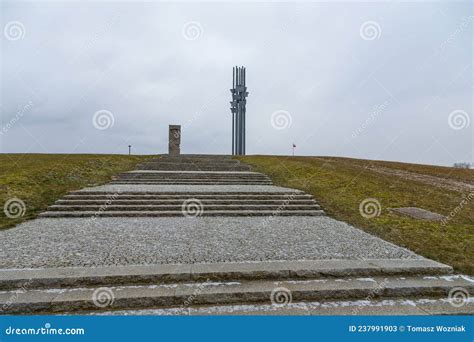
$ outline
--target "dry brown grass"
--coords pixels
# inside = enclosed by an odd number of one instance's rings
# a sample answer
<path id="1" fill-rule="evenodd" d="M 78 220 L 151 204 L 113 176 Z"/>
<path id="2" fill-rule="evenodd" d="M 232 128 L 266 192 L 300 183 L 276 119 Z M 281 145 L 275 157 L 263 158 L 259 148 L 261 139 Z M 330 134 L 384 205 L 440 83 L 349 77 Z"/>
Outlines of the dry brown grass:
<path id="1" fill-rule="evenodd" d="M 469 191 L 454 191 L 422 182 L 377 172 L 366 166 L 372 166 L 407 171 L 418 174 L 471 183 L 474 179 L 474 170 L 465 170 L 433 166 L 329 157 L 287 157 L 265 156 L 247 156 L 240 159 L 272 177 L 274 184 L 300 189 L 312 194 L 321 204 L 327 213 L 334 218 L 345 221 L 379 237 L 410 249 L 423 256 L 454 266 L 457 271 L 474 275 L 474 198 L 463 204 Z M 396 207 L 419 207 L 445 215 L 458 211 L 445 225 L 435 222 L 418 220 L 394 214 L 388 209 Z M 359 205 L 365 198 L 376 198 L 382 206 L 380 216 L 368 219 L 362 216 L 359 211 Z"/>
<path id="2" fill-rule="evenodd" d="M 35 217 L 49 205 L 69 191 L 81 189 L 86 186 L 100 184 L 109 181 L 111 176 L 120 172 L 132 169 L 137 163 L 147 157 L 141 156 L 107 155 L 94 155 L 76 154 L 72 155 L 52 154 L 0 154 L 0 202 L 2 206 L 0 213 L 0 229 L 14 226 L 21 222 Z M 6 216 L 3 209 L 5 202 L 13 198 L 17 198 L 25 202 L 26 210 L 23 216 L 13 219 Z"/>

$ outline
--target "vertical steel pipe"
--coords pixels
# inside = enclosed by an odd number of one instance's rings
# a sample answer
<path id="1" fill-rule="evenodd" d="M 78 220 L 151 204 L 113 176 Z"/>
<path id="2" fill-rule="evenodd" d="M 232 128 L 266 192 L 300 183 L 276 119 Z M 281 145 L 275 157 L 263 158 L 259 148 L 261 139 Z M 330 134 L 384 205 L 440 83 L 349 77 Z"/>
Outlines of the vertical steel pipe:
<path id="1" fill-rule="evenodd" d="M 243 67 L 233 66 L 232 87 L 231 91 L 232 95 L 231 107 L 232 117 L 232 155 L 245 155 L 246 147 L 246 134 L 245 130 L 246 124 L 246 98 L 248 94 L 246 86 L 246 68 Z"/>

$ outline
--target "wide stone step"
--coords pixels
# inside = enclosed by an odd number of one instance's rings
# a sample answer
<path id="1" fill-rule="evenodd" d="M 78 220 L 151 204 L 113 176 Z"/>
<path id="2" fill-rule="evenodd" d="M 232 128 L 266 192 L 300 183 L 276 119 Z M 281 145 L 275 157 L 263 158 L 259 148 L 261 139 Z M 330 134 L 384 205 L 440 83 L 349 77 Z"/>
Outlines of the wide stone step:
<path id="1" fill-rule="evenodd" d="M 186 158 L 207 159 L 231 159 L 235 158 L 231 155 L 227 154 L 186 154 L 174 155 L 164 154 L 159 156 L 159 158 L 166 159 L 173 159 Z"/>
<path id="2" fill-rule="evenodd" d="M 146 164 L 139 164 L 137 168 L 144 170 L 183 170 L 206 171 L 247 171 L 251 170 L 251 166 L 238 164 L 234 166 L 234 165 L 201 165 L 186 164 L 172 163 L 148 163 Z"/>
<path id="3" fill-rule="evenodd" d="M 106 199 L 98 200 L 78 200 L 63 199 L 55 201 L 55 204 L 60 205 L 102 205 L 106 204 L 129 205 L 148 205 L 171 204 L 181 205 L 186 199 L 163 199 L 159 200 L 149 199 L 142 200 L 126 199 L 118 199 L 110 200 Z M 202 199 L 198 200 L 205 205 L 212 204 L 270 204 L 274 205 L 295 204 L 300 205 L 305 204 L 310 205 L 316 202 L 312 199 L 299 199 L 287 201 L 283 200 L 259 199 L 254 200 L 240 199 Z"/>
<path id="4" fill-rule="evenodd" d="M 250 171 L 200 171 L 166 170 L 142 170 L 138 169 L 134 170 L 122 173 L 120 173 L 124 175 L 143 174 L 154 175 L 183 176 L 190 175 L 188 176 L 199 175 L 232 176 L 262 176 L 267 177 L 266 175 L 258 172 Z"/>
<path id="5" fill-rule="evenodd" d="M 196 180 L 183 181 L 179 180 L 116 180 L 107 184 L 136 184 L 151 185 L 155 184 L 160 185 L 172 184 L 193 185 L 254 185 L 272 185 L 272 183 L 268 181 L 249 181 L 245 180 L 237 181 L 230 181 Z"/>
<path id="6" fill-rule="evenodd" d="M 250 168 L 245 166 L 239 166 L 234 168 L 218 167 L 202 166 L 204 167 L 188 166 L 175 167 L 161 166 L 143 166 L 144 171 L 145 170 L 164 170 L 175 171 L 179 170 L 184 171 L 245 171 L 250 170 Z"/>
<path id="7" fill-rule="evenodd" d="M 208 159 L 204 158 L 198 159 L 181 159 L 183 160 L 175 159 L 171 159 L 163 158 L 165 159 L 147 160 L 142 162 L 138 165 L 151 164 L 160 163 L 185 164 L 213 165 L 217 164 L 228 165 L 247 165 L 241 163 L 237 160 L 229 159 Z"/>
<path id="8" fill-rule="evenodd" d="M 94 191 L 85 190 L 81 191 L 73 191 L 64 196 L 91 195 L 111 196 L 134 195 L 141 195 L 164 196 L 182 196 L 186 197 L 195 196 L 219 196 L 223 197 L 234 196 L 268 196 L 284 198 L 292 197 L 312 197 L 312 196 L 299 191 L 297 192 L 241 192 L 237 191 L 233 192 L 219 192 L 205 191 L 207 192 L 185 191 L 187 192 L 179 191 L 160 192 L 154 191 L 125 191 L 121 192 L 105 191 Z"/>
<path id="9" fill-rule="evenodd" d="M 235 183 L 244 182 L 256 182 L 271 183 L 271 180 L 263 178 L 218 178 L 208 177 L 196 178 L 198 177 L 192 178 L 178 178 L 156 177 L 119 177 L 112 180 L 115 181 L 149 181 L 147 182 L 153 181 L 174 182 L 178 181 L 189 182 L 197 182 L 204 181 L 208 182 L 212 181 L 219 182 L 226 182 L 230 183 L 235 182 Z"/>
<path id="10" fill-rule="evenodd" d="M 414 298 L 394 298 L 386 299 L 382 298 L 374 300 L 369 299 L 306 301 L 293 301 L 287 304 L 278 305 L 267 303 L 233 304 L 209 305 L 196 305 L 185 307 L 154 308 L 105 311 L 97 312 L 105 315 L 133 315 L 137 316 L 152 315 L 156 316 L 183 315 L 199 316 L 220 315 L 282 315 L 286 316 L 319 315 L 331 316 L 352 315 L 372 316 L 377 315 L 395 315 L 399 316 L 406 315 L 472 315 L 474 311 L 474 301 L 470 300 L 461 306 L 454 305 L 444 297 L 433 298 L 418 297 Z M 96 312 L 89 312 L 93 316 Z"/>
<path id="11" fill-rule="evenodd" d="M 144 161 L 140 164 L 153 163 L 170 163 L 191 164 L 240 164 L 239 160 L 227 158 L 202 158 L 172 157 L 174 158 L 168 157 L 170 158 L 165 158 L 151 159 Z"/>
<path id="12" fill-rule="evenodd" d="M 69 288 L 38 290 L 27 290 L 17 294 L 15 301 L 11 302 L 12 292 L 0 293 L 0 306 L 8 308 L 3 312 L 8 314 L 25 313 L 52 313 L 108 310 L 157 308 L 164 307 L 186 307 L 192 305 L 210 305 L 264 303 L 276 305 L 285 305 L 292 301 L 353 300 L 370 298 L 377 299 L 431 297 L 447 297 L 453 288 L 463 288 L 468 296 L 474 292 L 474 284 L 460 277 L 451 276 L 450 280 L 438 277 L 409 276 L 411 277 L 386 277 L 323 279 L 273 281 L 265 280 L 220 281 L 204 281 L 185 283 L 121 286 L 94 288 Z M 11 304 L 6 306 L 8 300 Z"/>
<path id="13" fill-rule="evenodd" d="M 62 199 L 69 200 L 120 200 L 185 200 L 191 198 L 195 198 L 201 200 L 205 200 L 209 199 L 214 200 L 239 200 L 243 201 L 250 200 L 280 200 L 287 201 L 296 200 L 313 199 L 312 196 L 304 194 L 300 195 L 265 195 L 239 194 L 235 195 L 223 193 L 219 195 L 214 195 L 203 193 L 179 193 L 158 195 L 154 194 L 114 194 L 113 193 L 106 195 L 94 195 L 90 194 L 80 195 L 65 195 Z"/>
<path id="14" fill-rule="evenodd" d="M 188 159 L 174 160 L 164 158 L 166 159 L 152 160 L 148 160 L 141 163 L 142 164 L 148 164 L 152 163 L 161 164 L 195 164 L 218 165 L 237 165 L 241 164 L 238 160 L 232 159 L 221 159 L 223 160 L 218 159 L 212 160 L 214 159 L 194 159 L 196 160 Z"/>
<path id="15" fill-rule="evenodd" d="M 105 210 L 89 211 L 47 211 L 39 214 L 38 217 L 43 218 L 55 218 L 66 217 L 70 218 L 79 217 L 174 217 L 193 216 L 193 215 L 205 217 L 224 216 L 278 216 L 324 216 L 325 214 L 323 210 L 199 210 L 191 212 L 187 215 L 181 210 L 169 211 L 109 211 Z"/>
<path id="16" fill-rule="evenodd" d="M 136 179 L 138 180 L 129 179 L 127 180 L 114 180 L 107 184 L 170 184 L 205 185 L 260 185 L 273 185 L 271 181 L 261 180 L 207 180 L 206 179 L 200 180 L 181 180 L 177 179 L 171 180 L 162 180 L 158 179 L 152 180 L 144 180 Z"/>
<path id="17" fill-rule="evenodd" d="M 166 171 L 167 169 L 171 170 L 175 169 L 179 170 L 181 166 L 182 167 L 186 167 L 190 166 L 198 168 L 205 167 L 214 167 L 219 168 L 223 167 L 231 170 L 234 168 L 244 167 L 246 170 L 250 169 L 249 165 L 231 162 L 227 163 L 176 163 L 162 162 L 152 163 L 144 163 L 138 164 L 138 168 L 141 168 L 143 166 L 164 166 Z"/>
<path id="18" fill-rule="evenodd" d="M 108 183 L 111 185 L 207 185 L 205 186 L 212 185 L 259 185 L 257 186 L 266 185 L 272 185 L 271 183 L 263 182 L 218 182 L 214 181 L 192 182 L 182 182 L 178 181 L 170 182 L 150 181 L 146 182 L 128 181 L 116 181 Z"/>
<path id="19" fill-rule="evenodd" d="M 224 180 L 261 180 L 270 180 L 270 178 L 264 176 L 252 175 L 240 175 L 232 174 L 227 176 L 217 175 L 195 174 L 183 174 L 179 175 L 161 174 L 129 174 L 125 175 L 120 175 L 113 178 L 123 180 L 130 179 L 149 179 L 153 180 L 158 179 L 165 179 L 174 180 L 179 179 L 192 180 L 196 179 L 201 180 L 201 179 Z"/>
<path id="20" fill-rule="evenodd" d="M 261 280 L 280 280 L 334 279 L 347 277 L 416 276 L 426 275 L 433 276 L 445 276 L 451 280 L 452 267 L 427 259 L 367 259 L 363 260 L 347 259 L 325 259 L 321 260 L 289 261 L 237 262 L 213 263 L 179 264 L 137 265 L 127 266 L 73 267 L 26 269 L 0 269 L 0 291 L 20 289 L 24 283 L 28 282 L 28 289 L 38 289 L 76 287 L 121 286 L 132 285 L 161 284 L 181 282 Z"/>
<path id="21" fill-rule="evenodd" d="M 191 178 L 195 177 L 200 178 L 206 177 L 219 178 L 238 178 L 242 177 L 247 178 L 263 178 L 268 179 L 270 178 L 262 174 L 257 173 L 245 172 L 227 172 L 223 171 L 217 172 L 207 172 L 209 171 L 197 172 L 192 171 L 186 172 L 165 172 L 157 170 L 158 171 L 149 170 L 149 172 L 131 172 L 119 174 L 119 177 L 158 177 L 179 178 L 183 177 L 186 178 Z"/>
<path id="22" fill-rule="evenodd" d="M 180 159 L 182 160 L 176 159 L 171 159 L 163 158 L 165 159 L 152 160 L 148 160 L 141 163 L 143 164 L 152 163 L 156 163 L 181 164 L 212 165 L 237 165 L 241 164 L 239 160 L 233 159 L 207 159 L 203 158 L 199 159 Z"/>
<path id="23" fill-rule="evenodd" d="M 62 212 L 77 211 L 160 211 L 178 211 L 182 210 L 182 206 L 186 206 L 186 201 L 178 205 L 150 205 L 146 204 L 138 205 L 119 205 L 113 204 L 107 205 L 53 205 L 48 207 L 47 211 L 58 211 Z M 316 210 L 321 208 L 317 205 L 313 204 L 307 205 L 300 205 L 290 204 L 286 205 L 264 204 L 259 204 L 255 205 L 251 204 L 207 204 L 205 205 L 197 201 L 191 201 L 189 205 L 199 206 L 201 211 L 256 211 L 260 210 L 277 211 Z"/>

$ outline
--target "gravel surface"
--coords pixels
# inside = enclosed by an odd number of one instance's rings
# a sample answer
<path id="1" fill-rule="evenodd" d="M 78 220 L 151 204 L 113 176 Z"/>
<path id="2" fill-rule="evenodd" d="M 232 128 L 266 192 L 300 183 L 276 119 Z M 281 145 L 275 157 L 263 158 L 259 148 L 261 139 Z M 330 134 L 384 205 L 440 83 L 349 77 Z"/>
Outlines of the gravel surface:
<path id="1" fill-rule="evenodd" d="M 130 191 L 137 192 L 143 191 L 156 192 L 232 192 L 301 192 L 301 191 L 289 188 L 265 185 L 181 185 L 177 184 L 169 185 L 162 185 L 122 184 L 107 184 L 105 185 L 82 189 L 78 191 L 93 191 L 124 192 Z"/>
<path id="2" fill-rule="evenodd" d="M 196 218 L 80 218 L 38 219 L 21 224 L 17 227 L 0 232 L 0 268 L 24 268 L 88 266 L 127 265 L 173 263 L 192 263 L 238 261 L 339 259 L 384 259 L 401 258 L 420 259 L 423 258 L 406 249 L 391 244 L 344 223 L 327 217 L 200 217 Z"/>

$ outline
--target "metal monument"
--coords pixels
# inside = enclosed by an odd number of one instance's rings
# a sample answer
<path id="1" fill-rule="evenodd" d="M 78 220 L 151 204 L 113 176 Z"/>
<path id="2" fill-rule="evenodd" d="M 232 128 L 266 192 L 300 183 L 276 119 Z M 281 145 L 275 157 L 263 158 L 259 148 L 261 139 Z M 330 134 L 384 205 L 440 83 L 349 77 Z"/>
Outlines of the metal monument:
<path id="1" fill-rule="evenodd" d="M 232 94 L 231 108 L 232 118 L 232 155 L 245 155 L 245 125 L 246 103 L 246 98 L 248 95 L 246 84 L 246 69 L 243 67 L 233 67 L 233 88 L 230 90 Z"/>

